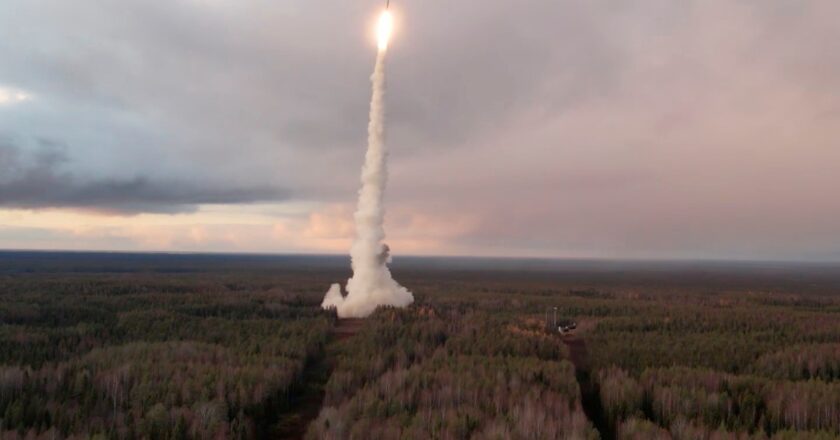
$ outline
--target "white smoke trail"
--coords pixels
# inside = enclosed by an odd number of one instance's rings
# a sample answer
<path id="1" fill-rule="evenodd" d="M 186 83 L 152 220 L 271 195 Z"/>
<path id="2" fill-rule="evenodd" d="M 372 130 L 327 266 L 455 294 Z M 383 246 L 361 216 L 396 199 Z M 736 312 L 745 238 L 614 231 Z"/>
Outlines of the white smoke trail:
<path id="1" fill-rule="evenodd" d="M 379 305 L 405 307 L 413 302 L 413 294 L 393 280 L 387 265 L 390 261 L 389 248 L 385 243 L 383 198 L 387 180 L 387 150 L 384 141 L 384 122 L 385 62 L 387 47 L 380 44 L 373 75 L 371 76 L 372 86 L 372 95 L 368 133 L 368 146 L 362 173 L 357 209 L 355 213 L 356 237 L 351 252 L 353 275 L 347 282 L 347 296 L 343 297 L 339 284 L 333 284 L 327 293 L 322 304 L 323 309 L 336 307 L 339 318 L 361 318 L 369 316 Z"/>

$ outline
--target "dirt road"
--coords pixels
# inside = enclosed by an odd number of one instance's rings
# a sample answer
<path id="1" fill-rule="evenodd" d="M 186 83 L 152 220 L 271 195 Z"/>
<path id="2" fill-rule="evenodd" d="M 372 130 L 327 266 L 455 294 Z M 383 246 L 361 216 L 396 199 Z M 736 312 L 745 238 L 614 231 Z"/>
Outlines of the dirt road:
<path id="1" fill-rule="evenodd" d="M 324 401 L 325 387 L 333 370 L 335 361 L 331 355 L 333 346 L 353 336 L 360 331 L 364 323 L 363 319 L 343 319 L 338 321 L 332 331 L 322 356 L 311 361 L 307 366 L 300 383 L 290 394 L 288 411 L 281 416 L 275 432 L 275 438 L 290 439 L 303 439 L 310 422 L 317 418 Z"/>

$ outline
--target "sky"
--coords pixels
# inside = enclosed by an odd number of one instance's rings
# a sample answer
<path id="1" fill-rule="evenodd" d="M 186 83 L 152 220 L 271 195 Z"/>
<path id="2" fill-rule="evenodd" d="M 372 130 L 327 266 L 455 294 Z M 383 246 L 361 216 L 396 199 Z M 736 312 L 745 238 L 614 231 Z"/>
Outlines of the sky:
<path id="1" fill-rule="evenodd" d="M 840 3 L 835 0 L 457 0 L 393 0 L 397 24 L 388 59 L 387 133 L 391 174 L 387 196 L 387 239 L 395 255 L 454 255 L 598 258 L 709 258 L 840 261 Z M 5 0 L 0 3 L 0 249 L 295 253 L 347 253 L 353 236 L 352 216 L 365 147 L 371 72 L 375 56 L 374 23 L 383 2 L 354 0 Z"/>

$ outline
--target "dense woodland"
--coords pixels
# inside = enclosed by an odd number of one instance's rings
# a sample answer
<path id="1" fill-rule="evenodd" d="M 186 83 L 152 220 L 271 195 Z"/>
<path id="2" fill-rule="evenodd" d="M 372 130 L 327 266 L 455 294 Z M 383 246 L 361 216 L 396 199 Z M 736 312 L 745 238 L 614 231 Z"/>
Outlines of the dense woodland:
<path id="1" fill-rule="evenodd" d="M 76 437 L 175 439 L 190 438 L 258 438 L 268 433 L 309 361 L 323 351 L 333 318 L 296 294 L 274 284 L 247 283 L 248 277 L 222 277 L 210 282 L 203 276 L 111 275 L 6 275 L 0 279 L 0 423 L 3 439 L 21 436 L 49 438 Z"/>
<path id="2" fill-rule="evenodd" d="M 840 267 L 785 268 L 705 266 L 701 268 L 598 265 L 551 268 L 501 267 L 474 261 L 396 265 L 395 276 L 414 291 L 418 303 L 405 310 L 383 308 L 342 334 L 344 323 L 317 307 L 329 282 L 348 277 L 343 260 L 240 257 L 47 255 L 0 254 L 0 438 L 235 439 L 294 437 L 341 439 L 388 438 L 491 439 L 617 438 L 626 439 L 783 439 L 840 438 Z M 577 321 L 575 334 L 562 336 L 550 331 L 556 311 L 557 318 Z"/>
<path id="3" fill-rule="evenodd" d="M 543 334 L 518 331 L 508 321 L 472 307 L 450 307 L 437 308 L 422 307 L 406 310 L 380 310 L 352 340 L 340 347 L 336 356 L 339 360 L 327 385 L 323 411 L 307 433 L 309 438 L 524 438 L 543 439 L 566 438 L 598 438 L 597 432 L 584 414 L 574 367 L 567 359 L 568 353 L 559 341 Z"/>

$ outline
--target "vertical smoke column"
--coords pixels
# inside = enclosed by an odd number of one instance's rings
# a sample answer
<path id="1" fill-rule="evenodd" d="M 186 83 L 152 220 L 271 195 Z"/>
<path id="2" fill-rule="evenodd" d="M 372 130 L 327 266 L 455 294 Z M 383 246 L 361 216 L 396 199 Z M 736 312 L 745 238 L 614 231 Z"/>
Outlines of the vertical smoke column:
<path id="1" fill-rule="evenodd" d="M 367 317 L 380 305 L 404 307 L 414 302 L 412 294 L 393 279 L 387 265 L 390 261 L 389 248 L 385 243 L 383 198 L 387 180 L 387 150 L 384 140 L 384 128 L 385 62 L 389 40 L 393 24 L 390 12 L 385 10 L 380 18 L 378 28 L 378 52 L 374 72 L 372 76 L 372 94 L 368 132 L 368 145 L 363 168 L 357 208 L 355 213 L 356 237 L 351 252 L 353 276 L 347 283 L 347 296 L 343 298 L 339 284 L 333 284 L 323 300 L 322 307 L 327 308 L 336 307 L 339 317 Z"/>

